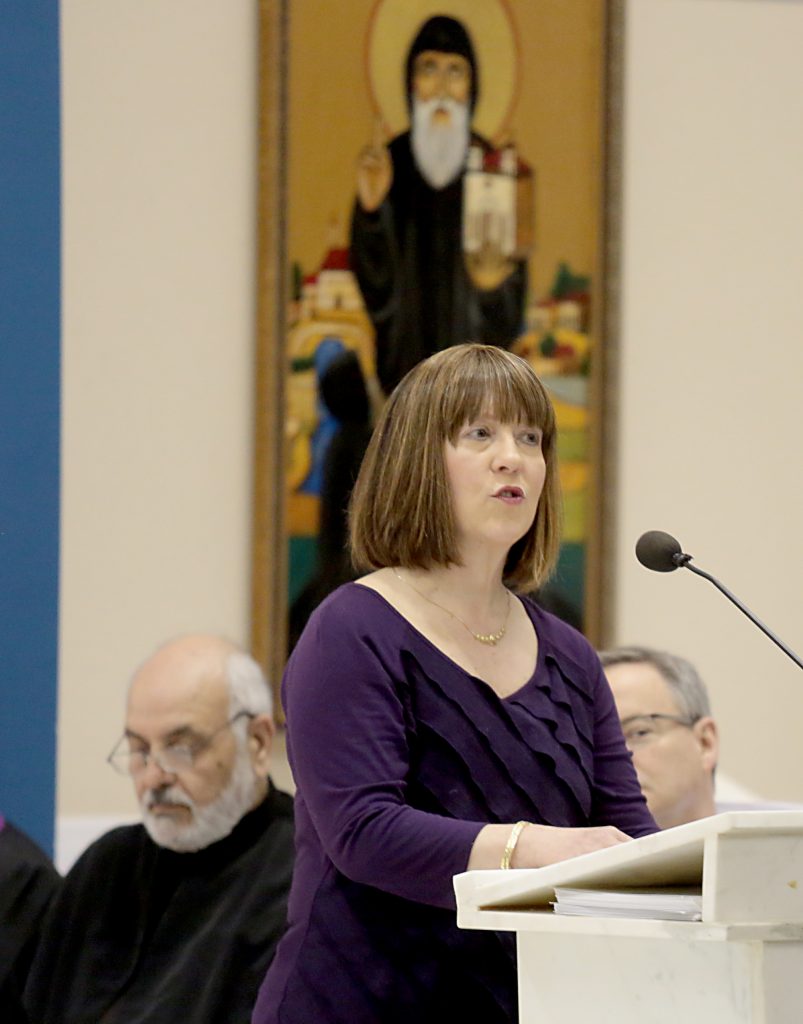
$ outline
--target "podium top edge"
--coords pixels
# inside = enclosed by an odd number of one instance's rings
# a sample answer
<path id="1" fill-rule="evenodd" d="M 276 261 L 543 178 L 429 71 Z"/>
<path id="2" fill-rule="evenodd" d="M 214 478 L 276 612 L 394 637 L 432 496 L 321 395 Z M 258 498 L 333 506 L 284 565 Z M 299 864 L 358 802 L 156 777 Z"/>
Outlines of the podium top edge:
<path id="1" fill-rule="evenodd" d="M 705 840 L 715 838 L 736 838 L 798 834 L 803 840 L 803 809 L 797 810 L 740 810 L 728 811 L 633 840 L 627 843 L 589 853 L 543 867 L 508 870 L 484 870 L 465 872 L 454 877 L 454 887 L 458 903 L 472 908 L 513 906 L 522 901 L 535 904 L 548 902 L 553 897 L 555 885 L 579 886 L 681 884 L 701 884 Z"/>

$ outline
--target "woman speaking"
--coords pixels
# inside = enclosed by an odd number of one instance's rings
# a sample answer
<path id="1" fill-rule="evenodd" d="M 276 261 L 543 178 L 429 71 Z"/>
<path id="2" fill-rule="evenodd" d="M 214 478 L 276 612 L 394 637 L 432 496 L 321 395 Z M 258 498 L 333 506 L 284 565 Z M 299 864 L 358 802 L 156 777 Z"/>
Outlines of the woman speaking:
<path id="1" fill-rule="evenodd" d="M 506 935 L 457 929 L 452 877 L 468 869 L 541 866 L 655 831 L 623 741 L 614 704 L 599 662 L 585 638 L 522 594 L 540 587 L 554 566 L 560 541 L 554 410 L 543 386 L 525 360 L 495 346 L 461 345 L 439 352 L 410 371 L 387 402 L 364 459 L 349 509 L 352 557 L 369 574 L 338 589 L 314 612 L 288 664 L 283 683 L 290 760 L 296 781 L 296 863 L 286 933 L 261 989 L 253 1019 L 256 1024 L 384 1024 L 456 1021 L 507 1024 L 517 1019 L 514 940 Z"/>

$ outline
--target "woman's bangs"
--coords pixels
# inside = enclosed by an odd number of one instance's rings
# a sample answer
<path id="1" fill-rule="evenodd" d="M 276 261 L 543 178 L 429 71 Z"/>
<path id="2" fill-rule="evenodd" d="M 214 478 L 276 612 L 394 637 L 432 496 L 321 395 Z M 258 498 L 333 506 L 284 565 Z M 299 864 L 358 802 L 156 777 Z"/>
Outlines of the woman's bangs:
<path id="1" fill-rule="evenodd" d="M 445 436 L 453 440 L 464 424 L 477 418 L 487 406 L 487 383 L 483 376 L 475 374 L 460 375 L 449 377 L 444 390 L 441 412 Z"/>
<path id="2" fill-rule="evenodd" d="M 554 428 L 554 415 L 552 405 L 544 388 L 533 372 L 524 367 L 513 367 L 505 366 L 500 368 L 503 372 L 494 375 L 494 379 L 490 381 L 488 391 L 494 415 L 500 421 L 510 423 L 521 423 L 536 426 L 547 434 L 551 433 Z"/>
<path id="3" fill-rule="evenodd" d="M 463 425 L 489 413 L 501 422 L 532 424 L 548 435 L 554 431 L 554 414 L 552 405 L 542 384 L 528 367 L 512 365 L 510 360 L 499 361 L 485 359 L 480 367 L 472 367 L 470 372 L 450 376 L 444 389 L 441 409 L 446 436 L 452 440 Z"/>

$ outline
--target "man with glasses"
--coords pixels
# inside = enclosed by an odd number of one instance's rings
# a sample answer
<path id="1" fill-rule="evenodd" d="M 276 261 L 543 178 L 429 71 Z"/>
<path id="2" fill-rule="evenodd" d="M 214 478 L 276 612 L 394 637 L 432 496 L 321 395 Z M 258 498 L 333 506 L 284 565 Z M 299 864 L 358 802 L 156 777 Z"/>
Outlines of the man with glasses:
<path id="1" fill-rule="evenodd" d="M 115 829 L 93 843 L 72 868 L 49 911 L 25 993 L 26 1011 L 37 1024 L 73 1024 L 90 1021 L 160 1024 L 180 1020 L 244 1024 L 284 926 L 293 855 L 292 798 L 273 787 L 268 776 L 274 731 L 270 690 L 255 660 L 221 637 L 199 635 L 180 638 L 162 647 L 137 670 L 129 689 L 124 732 L 108 759 L 113 768 L 132 779 L 144 823 Z"/>
<path id="2" fill-rule="evenodd" d="M 650 810 L 660 828 L 672 827 L 716 813 L 714 777 L 719 747 L 717 725 L 711 716 L 708 695 L 699 674 L 691 663 L 677 656 L 643 647 L 620 647 L 599 654 L 615 700 L 626 742 L 632 753 L 635 768 Z"/>

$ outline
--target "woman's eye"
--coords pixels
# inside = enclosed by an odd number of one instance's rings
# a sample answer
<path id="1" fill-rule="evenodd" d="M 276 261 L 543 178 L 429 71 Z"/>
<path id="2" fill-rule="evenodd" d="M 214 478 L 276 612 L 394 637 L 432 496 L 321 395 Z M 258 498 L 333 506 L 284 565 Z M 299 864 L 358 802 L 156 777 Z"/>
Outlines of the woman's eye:
<path id="1" fill-rule="evenodd" d="M 470 428 L 468 434 L 469 437 L 482 440 L 488 438 L 490 435 L 490 430 L 486 427 L 481 426 Z"/>

